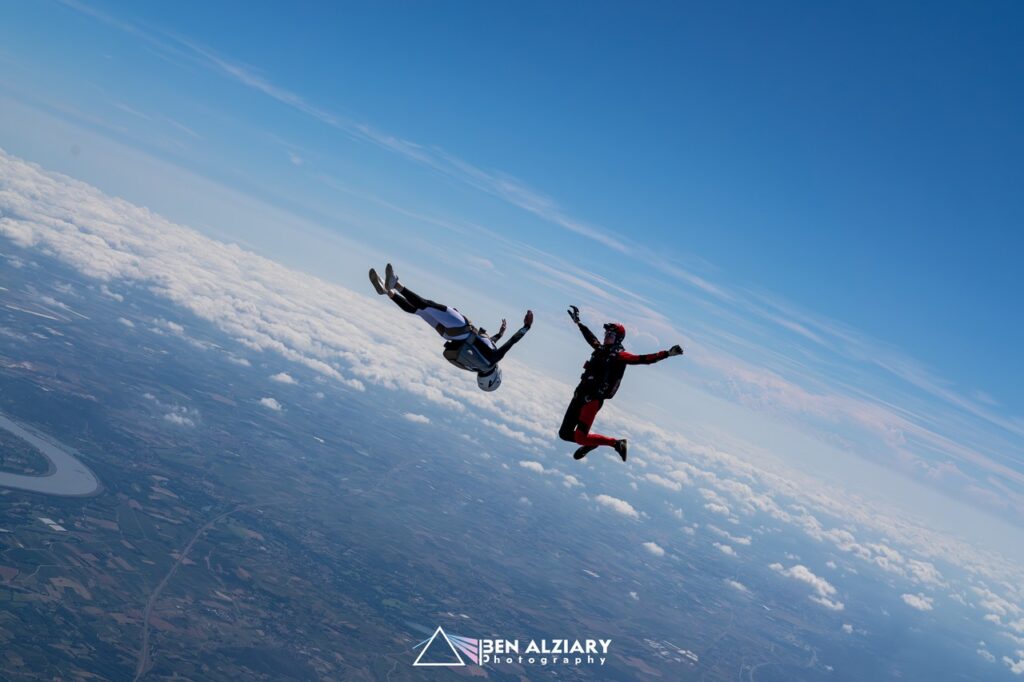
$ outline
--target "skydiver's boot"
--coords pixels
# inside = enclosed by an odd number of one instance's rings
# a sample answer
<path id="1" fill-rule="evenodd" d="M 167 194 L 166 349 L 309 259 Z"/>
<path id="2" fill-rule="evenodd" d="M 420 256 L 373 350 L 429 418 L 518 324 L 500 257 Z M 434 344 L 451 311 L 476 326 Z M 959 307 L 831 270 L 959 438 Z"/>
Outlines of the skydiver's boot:
<path id="1" fill-rule="evenodd" d="M 614 448 L 621 458 L 624 463 L 627 459 L 627 439 L 621 439 L 615 442 Z"/>
<path id="2" fill-rule="evenodd" d="M 575 451 L 573 456 L 575 460 L 580 460 L 584 458 L 588 453 L 594 450 L 598 446 L 587 445 L 589 446 L 582 446 Z"/>
<path id="3" fill-rule="evenodd" d="M 394 271 L 392 264 L 388 263 L 387 262 L 385 276 L 385 288 L 388 290 L 397 290 L 401 291 L 403 287 L 399 281 L 397 276 Z"/>
<path id="4" fill-rule="evenodd" d="M 388 293 L 383 281 L 375 270 L 372 267 L 369 271 L 369 279 L 376 293 L 380 295 L 385 295 Z"/>

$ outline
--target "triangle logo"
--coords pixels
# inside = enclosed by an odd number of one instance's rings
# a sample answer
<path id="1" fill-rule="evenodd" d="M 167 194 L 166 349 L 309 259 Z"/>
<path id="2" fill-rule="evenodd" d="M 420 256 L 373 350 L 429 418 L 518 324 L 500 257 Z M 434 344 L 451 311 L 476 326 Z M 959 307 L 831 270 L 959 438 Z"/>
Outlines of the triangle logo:
<path id="1" fill-rule="evenodd" d="M 425 642 L 422 650 L 412 666 L 423 667 L 452 667 L 465 666 L 465 662 L 442 628 L 438 626 L 432 636 Z"/>

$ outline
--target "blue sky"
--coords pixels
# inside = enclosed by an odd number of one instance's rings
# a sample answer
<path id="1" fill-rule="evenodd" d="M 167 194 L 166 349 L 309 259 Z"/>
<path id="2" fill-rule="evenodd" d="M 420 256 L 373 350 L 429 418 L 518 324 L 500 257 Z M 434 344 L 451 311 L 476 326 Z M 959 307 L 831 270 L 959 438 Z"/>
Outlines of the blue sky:
<path id="1" fill-rule="evenodd" d="M 1023 9 L 1012 3 L 845 4 L 785 3 L 767 7 L 542 3 L 516 6 L 424 3 L 270 7 L 239 3 L 40 3 L 7 4 L 0 14 L 0 147 L 335 282 L 364 289 L 364 268 L 392 257 L 435 299 L 454 299 L 484 326 L 537 308 L 539 341 L 523 347 L 522 357 L 570 382 L 584 354 L 560 314 L 566 303 L 582 303 L 595 324 L 614 314 L 630 325 L 633 350 L 645 351 L 685 340 L 689 357 L 670 375 L 631 376 L 625 399 L 664 406 L 685 391 L 684 408 L 671 416 L 720 431 L 731 429 L 826 473 L 847 475 L 848 467 L 794 455 L 823 442 L 1021 523 L 1024 402 L 1018 351 L 1024 341 L 1020 314 L 1024 96 L 1021 87 Z M 324 247 L 336 236 L 347 246 Z"/>

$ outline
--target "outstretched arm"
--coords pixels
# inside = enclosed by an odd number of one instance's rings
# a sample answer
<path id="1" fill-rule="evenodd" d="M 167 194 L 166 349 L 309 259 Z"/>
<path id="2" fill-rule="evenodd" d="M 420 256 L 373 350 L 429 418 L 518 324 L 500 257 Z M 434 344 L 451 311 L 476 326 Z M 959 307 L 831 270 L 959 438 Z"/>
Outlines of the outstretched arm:
<path id="1" fill-rule="evenodd" d="M 572 304 L 569 308 L 568 313 L 570 317 L 578 327 L 586 341 L 592 348 L 596 348 L 600 347 L 601 343 L 589 328 L 580 321 L 578 308 Z"/>
<path id="2" fill-rule="evenodd" d="M 581 332 L 588 344 L 595 349 L 601 346 L 600 341 L 586 325 L 579 323 L 578 325 Z"/>
<path id="3" fill-rule="evenodd" d="M 497 333 L 490 337 L 492 341 L 496 343 L 503 335 L 507 328 L 507 320 L 503 318 L 501 321 L 500 327 Z"/>
<path id="4" fill-rule="evenodd" d="M 501 360 L 504 356 L 517 342 L 523 338 L 532 325 L 533 321 L 533 314 L 531 310 L 528 310 L 524 318 L 523 326 L 518 330 L 503 344 L 497 350 L 492 361 L 496 363 Z"/>
<path id="5" fill-rule="evenodd" d="M 669 349 L 650 354 L 642 354 L 638 355 L 622 351 L 617 355 L 624 363 L 629 365 L 652 364 L 670 357 L 683 354 L 683 349 L 677 344 Z"/>

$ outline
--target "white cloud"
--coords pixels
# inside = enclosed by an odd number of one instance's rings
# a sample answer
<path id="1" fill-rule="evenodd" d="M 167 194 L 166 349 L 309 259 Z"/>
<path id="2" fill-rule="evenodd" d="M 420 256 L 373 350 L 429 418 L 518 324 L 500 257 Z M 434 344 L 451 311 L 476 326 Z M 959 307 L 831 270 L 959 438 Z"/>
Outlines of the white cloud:
<path id="1" fill-rule="evenodd" d="M 259 400 L 259 404 L 265 407 L 274 411 L 282 411 L 282 405 L 275 399 L 271 397 L 264 397 Z"/>
<path id="2" fill-rule="evenodd" d="M 185 334 L 185 329 L 181 324 L 161 318 L 154 319 L 155 328 L 170 331 L 172 334 L 180 336 Z"/>
<path id="3" fill-rule="evenodd" d="M 111 291 L 106 285 L 101 285 L 100 290 L 102 294 L 116 301 L 120 302 L 124 302 L 124 296 L 115 292 Z"/>
<path id="4" fill-rule="evenodd" d="M 723 553 L 729 556 L 736 556 L 736 552 L 732 546 L 727 545 L 720 543 L 716 542 L 712 544 Z"/>
<path id="5" fill-rule="evenodd" d="M 1015 660 L 1007 656 L 1003 656 L 1002 660 L 1009 668 L 1012 673 L 1018 675 L 1024 674 L 1024 650 L 1019 650 L 1015 653 L 1019 659 Z"/>
<path id="6" fill-rule="evenodd" d="M 901 595 L 901 599 L 908 605 L 915 609 L 922 611 L 929 611 L 933 610 L 933 599 L 922 594 L 909 594 L 905 593 Z"/>
<path id="7" fill-rule="evenodd" d="M 658 557 L 661 557 L 665 555 L 665 550 L 653 541 L 647 541 L 649 542 L 644 542 L 642 546 L 651 554 Z"/>
<path id="8" fill-rule="evenodd" d="M 749 593 L 750 590 L 745 585 L 738 581 L 731 579 L 724 579 L 725 584 L 726 584 L 734 589 L 743 593 Z"/>
<path id="9" fill-rule="evenodd" d="M 988 662 L 992 663 L 996 661 L 996 657 L 984 648 L 978 648 L 976 651 L 978 655 Z"/>
<path id="10" fill-rule="evenodd" d="M 727 504 L 727 502 L 719 493 L 712 489 L 704 487 L 698 489 L 699 494 L 708 501 L 715 502 L 721 504 Z"/>
<path id="11" fill-rule="evenodd" d="M 844 603 L 831 599 L 837 592 L 836 588 L 823 578 L 816 575 L 805 566 L 798 564 L 786 569 L 780 563 L 772 563 L 769 568 L 783 575 L 805 583 L 812 587 L 816 594 L 810 597 L 811 600 L 831 610 L 840 611 L 844 609 Z"/>
<path id="12" fill-rule="evenodd" d="M 852 624 L 843 624 L 842 627 L 842 631 L 847 634 L 852 634 L 854 630 Z"/>
<path id="13" fill-rule="evenodd" d="M 873 561 L 876 565 L 884 569 L 892 572 L 903 573 L 902 565 L 904 562 L 904 558 L 900 552 L 886 545 L 879 543 L 869 543 L 866 546 L 875 553 Z"/>
<path id="14" fill-rule="evenodd" d="M 711 512 L 727 516 L 731 516 L 731 511 L 728 506 L 722 504 L 716 503 L 708 503 L 704 505 L 705 509 Z"/>
<path id="15" fill-rule="evenodd" d="M 692 484 L 692 480 L 688 472 L 684 468 L 679 468 L 668 472 L 669 477 L 684 485 L 688 485 Z"/>
<path id="16" fill-rule="evenodd" d="M 744 546 L 749 546 L 752 542 L 752 538 L 748 536 L 736 536 L 723 529 L 719 528 L 712 524 L 707 524 L 707 528 L 713 532 L 727 539 L 732 543 Z"/>
<path id="17" fill-rule="evenodd" d="M 165 403 L 151 393 L 147 392 L 141 396 L 146 400 L 152 402 L 158 408 L 165 411 L 161 418 L 165 421 L 179 427 L 194 427 L 199 420 L 200 416 L 200 412 L 196 409 L 181 405 Z"/>
<path id="18" fill-rule="evenodd" d="M 618 513 L 634 519 L 639 519 L 639 514 L 631 504 L 623 500 L 604 494 L 599 494 L 594 498 L 596 502 Z"/>
<path id="19" fill-rule="evenodd" d="M 678 482 L 669 479 L 654 473 L 649 473 L 644 476 L 649 481 L 660 486 L 677 492 L 682 490 L 682 485 Z"/>
<path id="20" fill-rule="evenodd" d="M 808 599 L 830 610 L 836 611 L 840 611 L 844 610 L 844 606 L 843 602 L 829 599 L 829 598 L 817 596 L 812 596 Z"/>
<path id="21" fill-rule="evenodd" d="M 128 328 L 135 328 L 135 323 L 128 319 L 123 317 L 119 317 L 118 320 L 119 323 Z"/>
<path id="22" fill-rule="evenodd" d="M 419 414 L 407 412 L 402 415 L 408 421 L 419 424 L 429 424 L 431 420 L 426 416 Z"/>
<path id="23" fill-rule="evenodd" d="M 66 311 L 70 311 L 70 309 L 65 303 L 47 295 L 43 295 L 38 298 L 43 304 L 50 307 L 54 307 Z"/>
<path id="24" fill-rule="evenodd" d="M 549 475 L 561 478 L 563 486 L 567 488 L 582 487 L 583 484 L 576 476 L 565 474 L 557 469 L 548 468 L 538 461 L 523 460 L 519 462 L 520 466 L 531 471 L 541 474 Z"/>
<path id="25" fill-rule="evenodd" d="M 179 412 L 172 412 L 164 415 L 164 420 L 176 425 L 190 427 L 195 425 L 193 420 L 189 417 Z"/>
<path id="26" fill-rule="evenodd" d="M 528 445 L 535 444 L 533 445 L 546 444 L 542 439 L 532 437 L 521 431 L 510 428 L 507 424 L 501 423 L 488 419 L 482 419 L 481 424 L 493 429 L 503 436 L 504 436 Z"/>
<path id="27" fill-rule="evenodd" d="M 1021 608 L 1016 604 L 993 592 L 987 587 L 971 586 L 971 590 L 980 597 L 979 604 L 982 609 L 1001 616 L 1016 616 L 1022 613 Z"/>
<path id="28" fill-rule="evenodd" d="M 831 596 L 836 593 L 836 589 L 825 579 L 817 576 L 804 565 L 798 564 L 788 569 L 780 570 L 782 574 L 808 584 L 821 596 Z M 779 566 L 779 564 L 773 564 L 773 566 Z"/>
<path id="29" fill-rule="evenodd" d="M 1024 637 L 1019 637 L 1010 632 L 1002 631 L 997 633 L 1008 639 L 1014 642 L 1017 646 L 1024 647 Z"/>
<path id="30" fill-rule="evenodd" d="M 907 568 L 911 576 L 917 582 L 941 587 L 946 585 L 941 573 L 932 563 L 908 558 L 906 562 Z"/>
<path id="31" fill-rule="evenodd" d="M 298 383 L 292 376 L 285 372 L 281 372 L 271 376 L 270 379 L 276 382 L 289 385 L 294 385 Z"/>
<path id="32" fill-rule="evenodd" d="M 630 591 L 629 594 L 630 598 L 634 600 L 635 601 L 639 601 L 638 593 L 634 591 Z"/>

